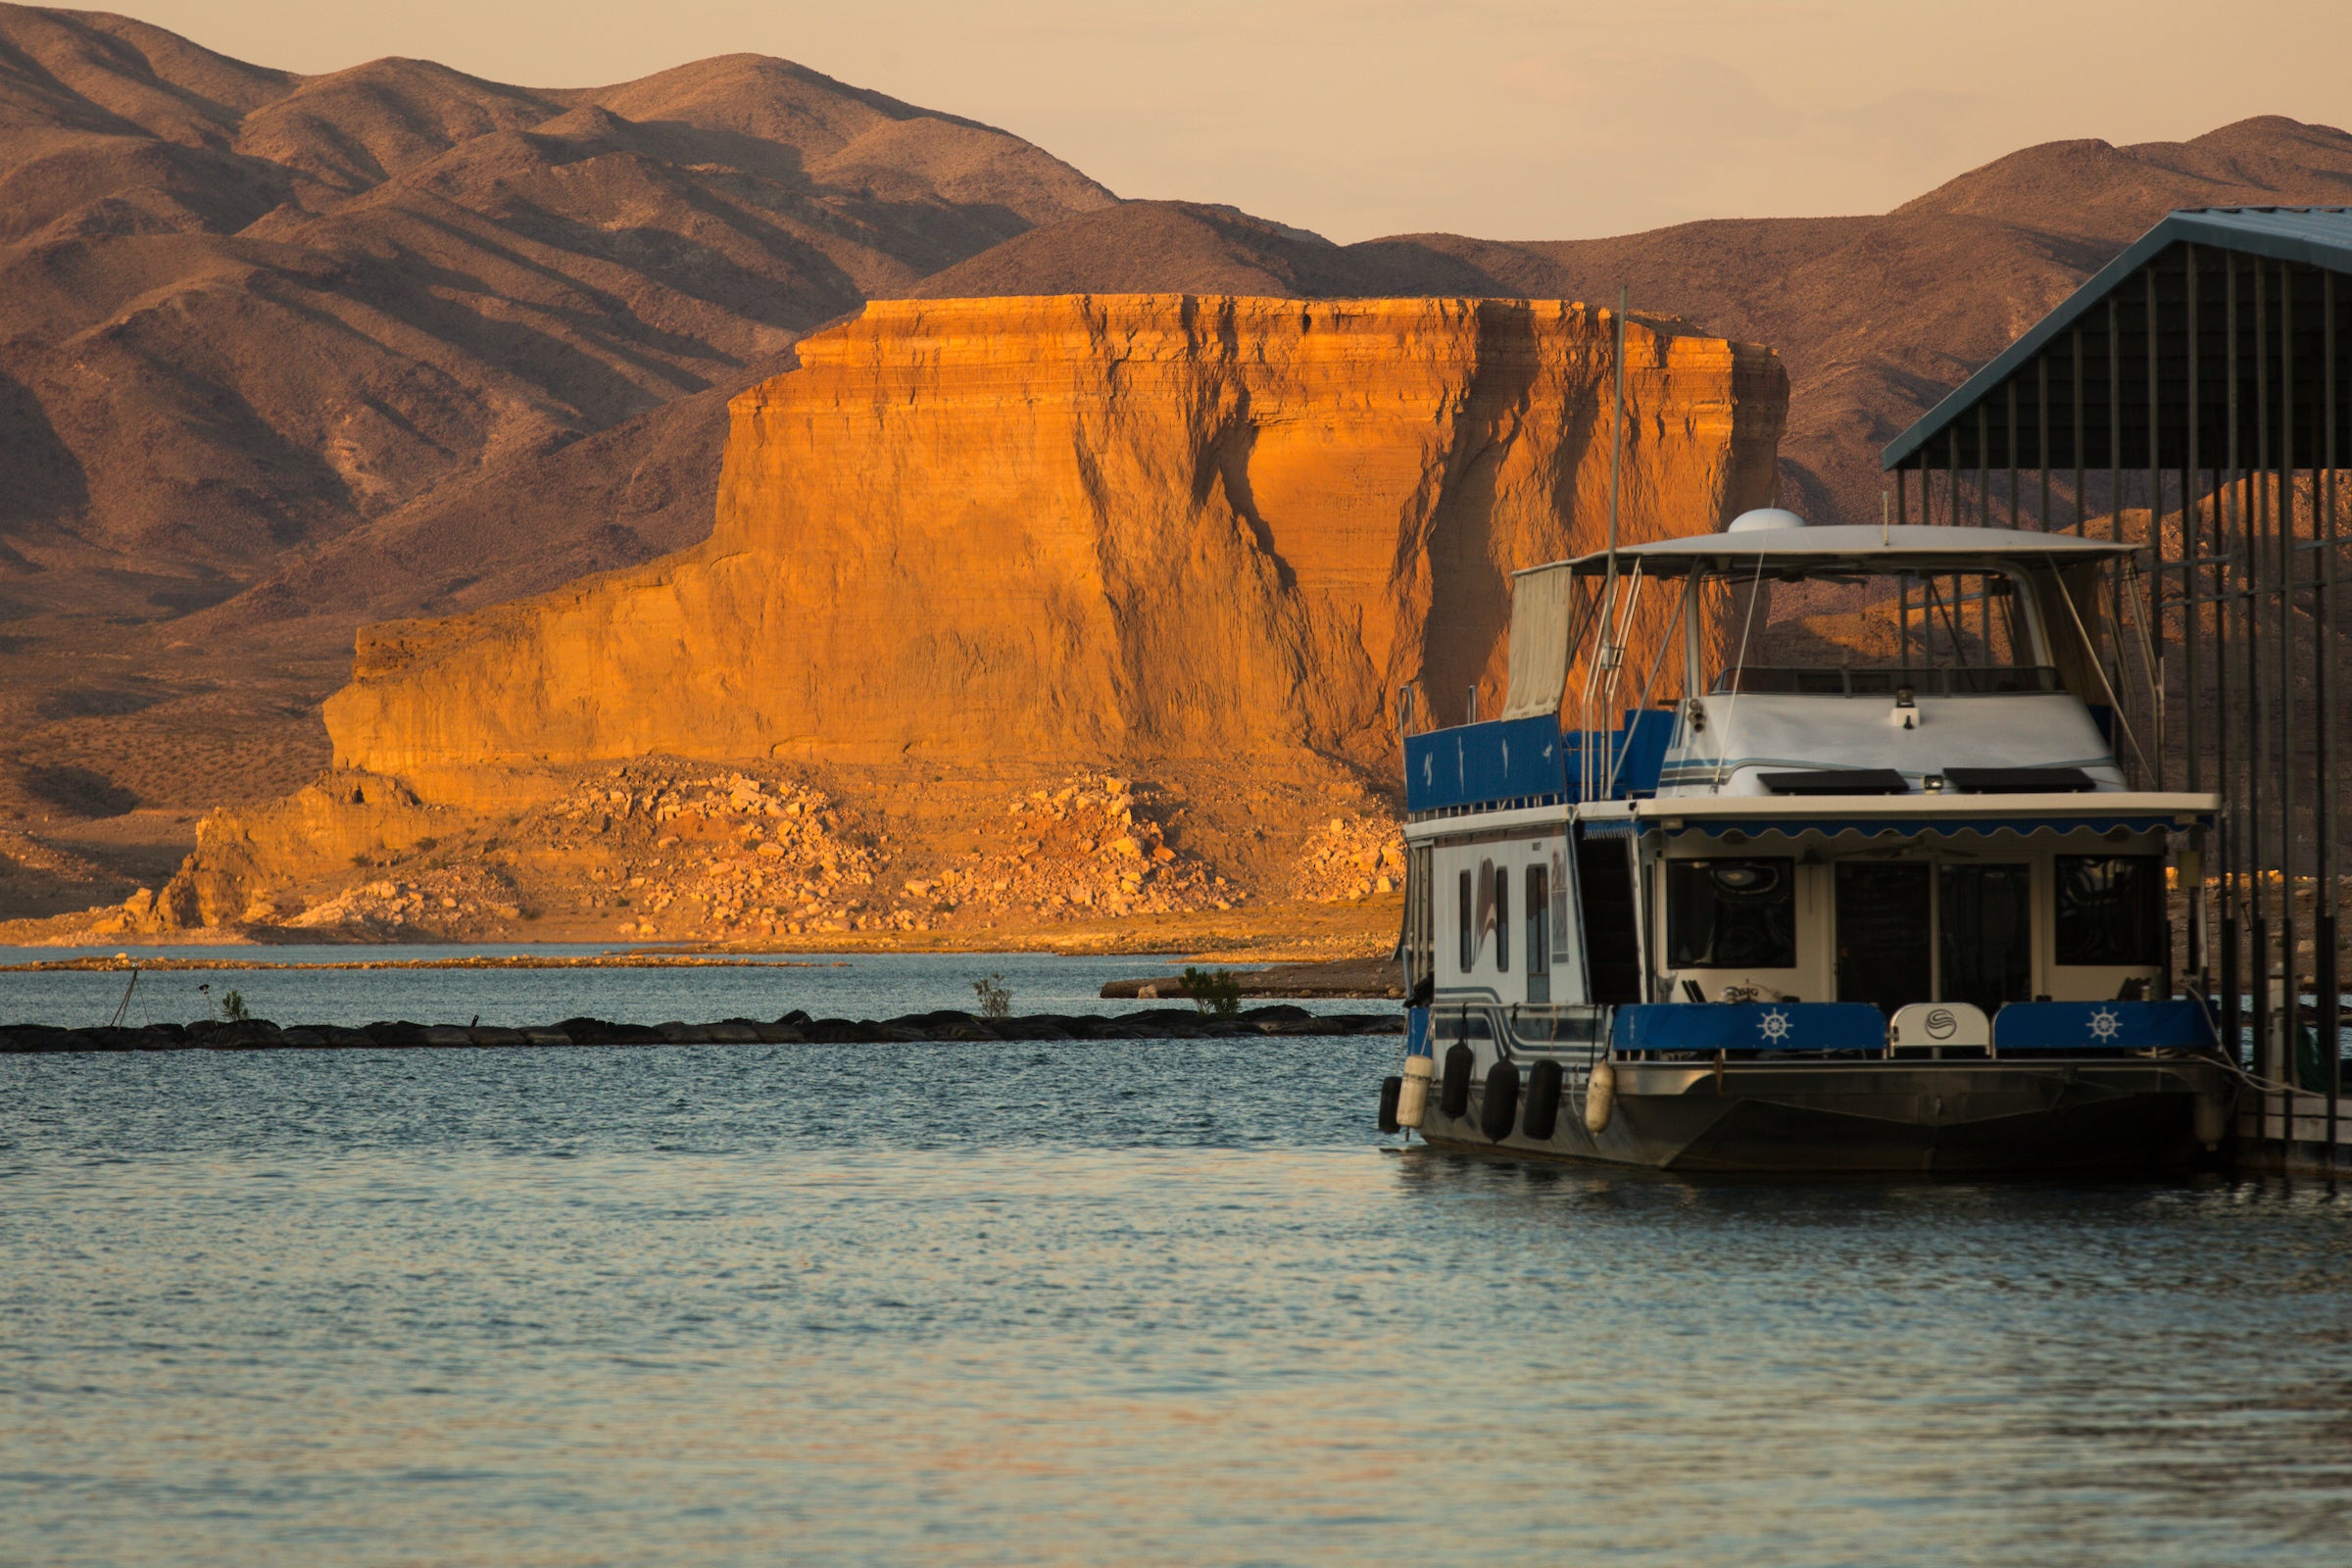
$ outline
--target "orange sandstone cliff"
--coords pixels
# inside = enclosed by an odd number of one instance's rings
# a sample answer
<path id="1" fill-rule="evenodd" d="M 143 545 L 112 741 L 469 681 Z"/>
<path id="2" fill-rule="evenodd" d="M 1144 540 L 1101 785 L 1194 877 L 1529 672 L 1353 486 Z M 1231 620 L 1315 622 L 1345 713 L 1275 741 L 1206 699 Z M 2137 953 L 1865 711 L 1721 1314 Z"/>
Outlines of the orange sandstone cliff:
<path id="1" fill-rule="evenodd" d="M 647 816 L 646 843 L 582 873 L 580 909 L 628 909 L 623 931 L 654 932 L 646 907 L 678 908 L 663 935 L 781 934 L 856 928 L 870 920 L 925 929 L 1027 895 L 1072 911 L 1191 910 L 1348 879 L 1384 892 L 1379 797 L 1395 773 L 1393 692 L 1417 683 L 1427 715 L 1457 718 L 1475 682 L 1492 705 L 1502 686 L 1510 571 L 1598 547 L 1608 512 L 1612 321 L 1577 303 L 1453 299 L 1300 300 L 1145 295 L 885 302 L 799 345 L 800 366 L 736 397 L 712 536 L 687 551 L 480 612 L 363 631 L 352 682 L 325 705 L 337 772 L 278 809 L 214 820 L 153 918 L 318 923 L 355 903 L 354 878 L 431 913 L 437 900 L 384 873 L 473 822 L 557 812 L 486 908 L 564 907 L 564 855 L 615 840 L 580 836 L 582 779 L 658 757 L 674 782 L 720 762 L 776 780 L 822 778 L 841 832 L 869 804 L 855 891 L 839 847 L 798 871 L 789 835 L 723 888 L 710 845 L 662 829 L 686 786 L 590 788 Z M 1622 537 L 1705 531 L 1772 498 L 1787 381 L 1773 353 L 1637 319 L 1628 325 Z M 973 825 L 962 871 L 924 859 L 964 828 L 904 808 L 909 794 L 1037 825 L 1000 847 Z M 1065 839 L 1068 855 L 1103 858 L 1100 890 L 1039 878 L 1037 856 Z M 1077 829 L 1069 774 L 1089 768 L 1127 773 L 1095 789 L 1115 827 Z"/>
<path id="2" fill-rule="evenodd" d="M 428 797 L 501 793 L 483 774 L 649 754 L 874 762 L 1226 755 L 1302 749 L 1377 760 L 1390 746 L 1383 694 L 1415 680 L 1445 708 L 1499 662 L 1510 570 L 1597 545 L 1608 484 L 1609 329 L 1600 314 L 1573 304 L 1433 299 L 1316 302 L 1195 296 L 1078 297 L 883 303 L 800 346 L 801 366 L 736 397 L 712 537 L 685 553 L 444 622 L 396 622 L 363 632 L 353 680 L 325 708 L 338 766 L 402 777 Z M 1630 536 L 1705 530 L 1771 497 L 1786 380 L 1769 351 L 1635 323 L 1630 330 L 1624 512 Z"/>

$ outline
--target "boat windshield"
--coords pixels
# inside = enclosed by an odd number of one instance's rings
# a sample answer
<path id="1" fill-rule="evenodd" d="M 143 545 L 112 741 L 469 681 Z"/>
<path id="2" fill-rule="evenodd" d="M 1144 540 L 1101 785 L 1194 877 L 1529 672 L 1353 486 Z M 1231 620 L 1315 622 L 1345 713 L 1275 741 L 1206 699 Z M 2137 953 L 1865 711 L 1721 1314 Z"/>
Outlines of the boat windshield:
<path id="1" fill-rule="evenodd" d="M 1717 693 L 1742 692 L 1828 695 L 1984 695 L 2062 691 L 2034 615 L 2032 596 L 2010 572 L 1994 571 L 1743 580 L 1729 574 L 1711 576 L 1702 584 L 1697 612 L 1711 623 L 1714 672 L 1708 688 Z"/>

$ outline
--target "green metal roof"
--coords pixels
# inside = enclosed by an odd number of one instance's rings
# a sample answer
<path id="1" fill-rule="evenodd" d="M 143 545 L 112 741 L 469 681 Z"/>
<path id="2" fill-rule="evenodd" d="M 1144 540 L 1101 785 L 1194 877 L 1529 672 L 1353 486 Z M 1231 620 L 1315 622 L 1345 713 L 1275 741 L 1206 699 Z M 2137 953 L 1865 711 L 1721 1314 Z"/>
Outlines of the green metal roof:
<path id="1" fill-rule="evenodd" d="M 1883 450 L 1883 468 L 1923 462 L 1941 466 L 1955 441 L 1961 466 L 2054 466 L 2093 458 L 2088 466 L 2105 467 L 2113 455 L 2106 445 L 2087 453 L 2093 437 L 2108 438 L 2106 313 L 2096 309 L 2114 300 L 2132 316 L 2119 337 L 2121 395 L 2128 401 L 2115 438 L 2124 467 L 2144 469 L 2150 459 L 2145 398 L 2134 382 L 2143 376 L 2149 321 L 2148 291 L 2153 282 L 2160 396 L 2187 397 L 2187 247 L 2290 264 L 2331 273 L 2352 274 L 2352 208 L 2232 208 L 2179 211 L 2168 215 L 2037 323 Z M 2079 326 L 2093 334 L 2099 352 L 2085 367 L 2084 381 L 2097 381 L 2099 398 L 2086 406 L 2081 432 L 2073 427 L 2071 399 L 2062 412 L 2053 396 L 2051 453 L 2026 447 L 2036 432 L 2021 428 L 2013 450 L 2007 436 L 2008 403 L 1998 410 L 1999 430 L 1985 419 L 1984 452 L 1978 451 L 1977 432 L 1962 416 L 1985 411 L 1989 400 L 2046 355 L 2071 372 L 2072 335 Z M 2209 393 L 2218 383 L 2227 318 L 2215 294 L 2219 256 L 2200 281 L 2199 390 Z M 2292 328 L 2300 352 L 2316 368 L 2322 341 L 2317 303 L 2297 295 Z M 2201 462 L 2223 462 L 2216 399 L 2200 404 Z M 2154 430 L 2157 459 L 2170 468 L 2186 460 L 2168 422 L 2160 419 Z M 2337 355 L 2352 341 L 2352 288 L 2340 289 Z M 2034 384 L 2020 380 L 2023 394 L 2038 400 Z M 2027 413 L 2038 422 L 2038 401 Z M 2126 286 L 2149 273 L 2136 290 Z M 2251 367 L 2254 346 L 2243 348 Z"/>

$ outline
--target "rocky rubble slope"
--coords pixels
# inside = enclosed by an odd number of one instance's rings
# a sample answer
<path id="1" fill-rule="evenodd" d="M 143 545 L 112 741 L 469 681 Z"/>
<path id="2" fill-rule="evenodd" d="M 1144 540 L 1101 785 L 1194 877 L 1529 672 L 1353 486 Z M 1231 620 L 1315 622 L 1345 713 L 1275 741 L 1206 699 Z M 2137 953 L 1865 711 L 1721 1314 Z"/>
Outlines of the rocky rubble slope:
<path id="1" fill-rule="evenodd" d="M 205 824 L 208 849 L 160 891 L 142 890 L 120 909 L 91 911 L 70 934 L 89 939 L 220 925 L 310 940 L 612 939 L 818 945 L 856 935 L 929 933 L 951 943 L 996 931 L 1074 928 L 1142 917 L 1237 915 L 1285 902 L 1381 904 L 1401 859 L 1397 823 L 1378 796 L 1344 778 L 1313 789 L 1275 779 L 1249 785 L 1236 803 L 1251 812 L 1271 808 L 1279 826 L 1220 838 L 1196 821 L 1193 783 L 1102 775 L 1044 776 L 1026 790 L 1001 780 L 908 788 L 869 775 L 824 784 L 804 770 L 761 764 L 728 770 L 662 756 L 577 771 L 555 798 L 502 817 L 422 803 L 391 780 L 336 774 L 262 814 L 218 813 Z"/>

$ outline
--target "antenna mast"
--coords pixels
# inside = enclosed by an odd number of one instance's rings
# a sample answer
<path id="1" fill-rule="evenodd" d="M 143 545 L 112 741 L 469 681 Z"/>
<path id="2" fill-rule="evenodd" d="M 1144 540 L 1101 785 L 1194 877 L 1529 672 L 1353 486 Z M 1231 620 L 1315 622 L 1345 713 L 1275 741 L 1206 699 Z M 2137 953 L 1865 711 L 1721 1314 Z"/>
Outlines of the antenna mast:
<path id="1" fill-rule="evenodd" d="M 1615 318 L 1613 346 L 1614 383 L 1609 505 L 1607 521 L 1606 560 L 1598 660 L 1600 669 L 1614 670 L 1621 659 L 1616 600 L 1619 586 L 1618 559 L 1623 427 L 1625 391 L 1626 285 L 1621 282 Z M 1615 776 L 1614 744 L 1612 732 L 1603 777 Z M 1611 715 L 1603 714 L 1604 734 L 1612 731 L 1605 721 Z"/>

